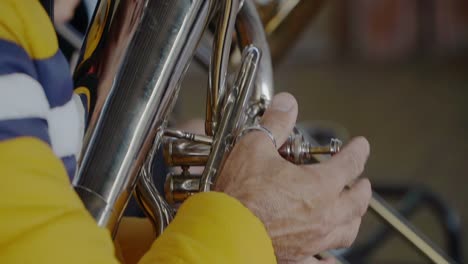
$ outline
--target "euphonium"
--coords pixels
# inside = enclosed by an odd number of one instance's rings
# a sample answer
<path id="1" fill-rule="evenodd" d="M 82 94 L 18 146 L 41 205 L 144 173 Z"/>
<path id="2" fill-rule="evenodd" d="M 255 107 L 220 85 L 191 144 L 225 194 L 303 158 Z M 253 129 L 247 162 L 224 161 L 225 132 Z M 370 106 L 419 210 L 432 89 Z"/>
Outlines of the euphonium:
<path id="1" fill-rule="evenodd" d="M 253 0 L 159 0 L 101 0 L 96 10 L 84 41 L 79 62 L 74 75 L 75 83 L 88 89 L 90 100 L 88 125 L 78 171 L 72 184 L 86 207 L 100 226 L 107 227 L 115 234 L 119 220 L 132 192 L 154 225 L 156 233 L 160 234 L 174 216 L 176 205 L 194 193 L 209 190 L 216 181 L 217 175 L 242 128 L 256 123 L 264 111 L 273 95 L 272 59 L 269 42 L 280 49 L 289 43 L 276 41 L 274 37 L 285 33 L 284 26 L 296 23 L 297 28 L 304 26 L 304 16 L 297 16 L 301 20 L 295 22 L 290 14 L 300 6 L 310 6 L 314 11 L 321 1 L 269 1 L 277 5 L 273 15 L 264 14 L 262 21 Z M 184 73 L 195 55 L 209 68 L 209 81 L 207 92 L 205 135 L 197 135 L 168 128 L 169 115 L 173 109 Z M 280 148 L 280 154 L 291 162 L 302 163 L 320 161 L 323 154 L 332 154 L 339 151 L 340 141 L 334 140 L 326 148 L 306 141 L 296 130 L 285 145 Z M 447 263 L 446 258 L 426 242 L 379 199 L 374 199 L 370 205 L 388 222 L 395 227 L 424 253 L 437 263 Z M 182 166 L 182 174 L 172 174 L 167 178 L 164 193 L 158 191 L 152 178 L 166 175 L 153 175 L 152 168 L 153 159 L 162 147 L 168 166 Z M 233 49 L 241 50 L 241 59 L 234 65 L 238 68 L 232 83 L 226 76 Z M 191 175 L 188 167 L 197 165 L 205 167 L 202 175 Z M 209 30 L 209 23 L 215 26 L 215 32 Z"/>
<path id="2" fill-rule="evenodd" d="M 207 133 L 213 142 L 211 153 L 215 148 L 217 138 L 238 131 L 244 119 L 241 113 L 249 106 L 256 107 L 258 113 L 271 98 L 273 91 L 272 69 L 268 46 L 261 22 L 254 5 L 249 1 L 182 0 L 172 1 L 141 1 L 125 0 L 120 1 L 102 0 L 97 7 L 83 45 L 80 59 L 74 77 L 78 86 L 86 86 L 90 89 L 91 107 L 84 147 L 79 163 L 78 173 L 73 182 L 76 191 L 100 226 L 105 226 L 114 231 L 131 194 L 135 190 L 139 201 L 153 222 L 159 234 L 175 214 L 172 208 L 157 190 L 152 182 L 151 161 L 162 142 L 167 129 L 168 118 L 177 97 L 180 81 L 191 60 L 208 22 L 214 17 L 218 19 L 211 66 L 207 103 Z M 237 40 L 244 54 L 235 83 L 227 85 L 226 74 L 234 28 L 239 32 Z M 220 116 L 221 110 L 227 110 L 238 121 L 232 122 Z M 223 154 L 218 153 L 210 159 L 219 160 Z M 203 176 L 207 182 L 216 175 Z"/>

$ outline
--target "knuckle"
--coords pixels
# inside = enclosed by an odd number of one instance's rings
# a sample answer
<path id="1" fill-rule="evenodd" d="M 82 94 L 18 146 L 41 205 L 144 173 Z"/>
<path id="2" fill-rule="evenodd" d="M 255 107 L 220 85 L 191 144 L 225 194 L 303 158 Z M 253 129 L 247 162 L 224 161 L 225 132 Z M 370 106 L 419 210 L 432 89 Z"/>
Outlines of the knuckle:
<path id="1" fill-rule="evenodd" d="M 322 164 L 315 164 L 309 167 L 308 171 L 312 173 L 315 189 L 320 190 L 326 198 L 330 198 L 338 195 L 341 190 L 339 187 L 338 179 L 345 177 L 337 172 L 333 175 L 331 175 L 328 169 L 325 164 L 321 163 Z"/>
<path id="2" fill-rule="evenodd" d="M 352 232 L 350 232 L 349 243 L 349 247 L 353 244 L 356 239 L 359 232 L 360 225 L 361 223 L 361 219 L 359 219 L 353 227 L 352 230 Z"/>
<path id="3" fill-rule="evenodd" d="M 235 146 L 239 152 L 238 154 L 242 157 L 250 157 L 254 156 L 258 158 L 258 157 L 271 156 L 272 152 L 268 144 L 273 145 L 268 137 L 261 134 L 261 132 L 253 131 L 255 132 L 250 132 L 243 136 L 240 141 Z"/>
<path id="4" fill-rule="evenodd" d="M 341 246 L 345 248 L 348 248 L 352 246 L 357 237 L 358 231 L 359 229 L 359 225 L 356 226 L 358 227 L 353 228 L 353 230 L 349 232 L 347 232 L 347 235 L 343 238 Z"/>
<path id="5" fill-rule="evenodd" d="M 237 138 L 238 141 L 236 143 L 233 148 L 232 153 L 243 152 L 244 152 L 249 149 L 249 146 L 251 146 L 253 141 L 252 136 L 253 135 L 246 135 L 240 138 Z"/>
<path id="6" fill-rule="evenodd" d="M 352 221 L 357 218 L 361 216 L 362 209 L 363 207 L 363 203 L 358 201 L 353 201 L 353 205 L 351 209 L 351 214 L 347 220 L 350 221 Z"/>
<path id="7" fill-rule="evenodd" d="M 368 207 L 368 203 L 366 200 L 365 202 L 361 202 L 360 206 L 359 207 L 356 215 L 355 216 L 356 218 L 360 218 L 360 217 L 364 216 L 367 211 Z"/>
<path id="8" fill-rule="evenodd" d="M 357 218 L 362 216 L 367 209 L 367 200 L 364 200 L 360 189 L 355 188 L 350 190 L 350 194 L 348 197 L 349 203 L 349 210 L 350 214 L 346 216 L 348 217 L 348 220 L 353 220 Z"/>
<path id="9" fill-rule="evenodd" d="M 332 230 L 330 222 L 328 221 L 326 217 L 320 217 L 318 221 L 319 224 L 317 232 L 317 236 L 320 238 L 324 238 L 327 237 Z"/>
<path id="10" fill-rule="evenodd" d="M 342 235 L 344 236 L 340 237 L 335 244 L 334 246 L 333 244 L 333 248 L 346 248 L 350 247 L 350 242 L 349 235 Z"/>
<path id="11" fill-rule="evenodd" d="M 367 212 L 368 204 L 367 202 L 363 203 L 362 203 L 361 207 L 359 209 L 358 216 L 361 217 Z"/>
<path id="12" fill-rule="evenodd" d="M 314 171 L 313 179 L 315 187 L 315 189 L 316 189 L 320 190 L 329 185 L 329 183 L 331 178 L 326 176 L 322 170 L 318 169 L 319 170 Z"/>
<path id="13" fill-rule="evenodd" d="M 372 187 L 370 182 L 369 179 L 365 178 L 367 179 L 363 179 L 364 183 L 362 184 L 366 185 L 364 187 L 365 196 L 365 199 L 367 203 L 368 204 L 372 196 Z"/>
<path id="14" fill-rule="evenodd" d="M 361 202 L 357 202 L 359 203 L 356 203 L 352 211 L 352 215 L 349 220 L 353 220 L 359 217 L 361 217 L 361 216 L 364 206 L 365 205 Z"/>
<path id="15" fill-rule="evenodd" d="M 361 182 L 361 186 L 362 186 L 360 191 L 361 193 L 361 198 L 359 202 L 359 216 L 362 217 L 367 211 L 371 197 L 372 197 L 372 191 L 370 181 L 367 179 L 362 179 Z"/>
<path id="16" fill-rule="evenodd" d="M 352 236 L 348 236 L 348 237 L 344 239 L 342 247 L 343 246 L 344 248 L 348 248 L 351 247 L 354 241 L 354 237 L 353 239 Z"/>
<path id="17" fill-rule="evenodd" d="M 364 162 L 361 161 L 358 157 L 358 155 L 348 155 L 348 159 L 351 172 L 355 175 L 361 175 L 364 170 Z"/>

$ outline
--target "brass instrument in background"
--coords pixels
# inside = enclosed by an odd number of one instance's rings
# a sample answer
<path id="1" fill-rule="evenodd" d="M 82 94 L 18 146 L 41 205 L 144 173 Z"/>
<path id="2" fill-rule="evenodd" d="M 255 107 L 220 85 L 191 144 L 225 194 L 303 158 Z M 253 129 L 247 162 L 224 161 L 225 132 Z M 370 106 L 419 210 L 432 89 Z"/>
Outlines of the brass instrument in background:
<path id="1" fill-rule="evenodd" d="M 256 6 L 252 0 L 175 0 L 167 1 L 145 0 L 100 0 L 85 38 L 79 62 L 74 75 L 76 84 L 89 87 L 91 91 L 91 112 L 78 172 L 73 182 L 76 191 L 98 224 L 109 228 L 114 234 L 131 194 L 135 194 L 141 206 L 153 223 L 156 234 L 160 234 L 174 217 L 176 205 L 194 193 L 209 191 L 242 129 L 255 124 L 274 94 L 272 62 L 280 58 L 318 11 L 323 1 L 297 0 L 259 1 Z M 168 120 L 178 95 L 181 80 L 194 55 L 209 69 L 209 79 L 206 109 L 206 135 L 198 135 L 167 128 Z M 448 258 L 432 246 L 382 200 L 375 194 L 370 207 L 435 263 L 449 263 Z M 306 141 L 301 133 L 295 131 L 279 152 L 293 163 L 307 163 L 319 161 L 328 155 L 339 151 L 340 142 L 335 140 L 325 147 Z M 162 147 L 168 166 L 180 166 L 184 171 L 180 174 L 172 174 L 167 177 L 164 193 L 159 192 L 152 177 L 165 177 L 165 175 L 153 175 L 152 166 L 154 157 Z M 202 176 L 190 174 L 189 166 L 205 166 Z M 235 78 L 228 78 L 227 73 L 230 65 L 236 68 Z M 231 47 L 237 47 L 242 54 L 236 62 Z"/>

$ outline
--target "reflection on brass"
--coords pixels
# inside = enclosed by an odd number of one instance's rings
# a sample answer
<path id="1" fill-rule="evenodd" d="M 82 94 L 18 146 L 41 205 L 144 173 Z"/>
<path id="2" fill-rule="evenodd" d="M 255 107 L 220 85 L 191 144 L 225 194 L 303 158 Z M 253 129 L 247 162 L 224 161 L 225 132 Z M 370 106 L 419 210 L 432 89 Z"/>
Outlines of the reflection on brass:
<path id="1" fill-rule="evenodd" d="M 204 144 L 189 141 L 185 140 L 165 140 L 163 143 L 163 152 L 165 163 L 169 166 L 203 166 L 206 164 L 211 147 L 211 146 Z"/>
<path id="2" fill-rule="evenodd" d="M 298 164 L 307 164 L 316 163 L 327 159 L 318 155 L 333 155 L 339 152 L 341 147 L 342 143 L 339 139 L 331 138 L 329 146 L 318 146 L 313 142 L 309 142 L 305 140 L 302 134 L 298 131 L 294 130 L 285 143 L 278 150 L 281 156 L 287 160 L 293 163 Z"/>
<path id="3" fill-rule="evenodd" d="M 179 174 L 181 175 L 171 173 L 167 175 L 165 186 L 165 197 L 169 204 L 173 205 L 179 203 L 181 203 L 191 196 L 199 192 L 199 186 L 201 178 L 201 175 L 190 175 Z"/>
<path id="4" fill-rule="evenodd" d="M 305 141 L 302 135 L 298 133 L 293 133 L 288 139 L 278 150 L 279 154 L 284 158 L 296 164 L 304 164 L 315 163 L 323 160 L 315 156 L 320 155 L 333 155 L 339 152 L 342 144 L 340 140 L 336 139 L 331 139 L 330 144 L 326 146 L 313 145 L 313 143 Z M 204 166 L 206 163 L 211 150 L 211 146 L 203 143 L 181 139 L 176 140 L 172 139 L 167 139 L 163 141 L 163 154 L 165 162 L 168 166 L 176 167 L 177 166 Z"/>
<path id="5" fill-rule="evenodd" d="M 221 106 L 227 86 L 226 76 L 229 60 L 233 33 L 237 14 L 239 10 L 240 0 L 225 0 L 220 2 L 220 10 L 214 38 L 215 38 L 213 48 L 211 59 L 211 66 L 209 70 L 209 83 L 207 93 L 206 116 L 205 129 L 206 135 L 213 136 L 220 118 Z"/>
<path id="6" fill-rule="evenodd" d="M 243 52 L 241 64 L 240 68 L 237 73 L 234 84 L 226 98 L 221 118 L 215 135 L 214 135 L 210 153 L 201 178 L 200 187 L 200 191 L 206 192 L 211 190 L 212 186 L 215 184 L 220 172 L 229 153 L 233 146 L 237 130 L 240 129 L 245 121 L 245 111 L 248 107 L 251 94 L 253 94 L 255 80 L 257 72 L 261 65 L 260 62 L 261 52 L 256 46 L 248 46 Z"/>
<path id="7" fill-rule="evenodd" d="M 169 224 L 175 213 L 175 208 L 167 202 L 179 202 L 199 191 L 210 191 L 242 127 L 254 125 L 267 106 L 274 93 L 271 55 L 277 61 L 287 52 L 305 27 L 316 15 L 323 1 L 319 0 L 256 0 L 263 19 L 263 23 L 252 0 L 224 0 L 220 6 L 217 0 L 195 1 L 100 0 L 84 42 L 79 63 L 74 75 L 77 84 L 86 79 L 91 96 L 90 119 L 77 175 L 73 182 L 76 191 L 99 226 L 109 228 L 114 234 L 131 192 L 135 191 L 138 200 L 155 227 L 157 235 Z M 207 109 L 214 115 L 208 115 L 208 134 L 214 133 L 212 137 L 203 136 L 165 128 L 178 94 L 180 82 L 210 19 L 222 17 L 218 22 L 221 26 L 214 41 L 210 56 L 214 54 L 210 72 L 213 82 L 209 85 Z M 449 263 L 448 259 L 374 193 L 370 208 L 435 263 Z M 336 154 L 341 146 L 341 141 L 333 140 L 329 146 L 321 147 L 305 141 L 301 134 L 295 133 L 279 151 L 282 156 L 296 164 L 313 162 L 319 154 Z M 154 184 L 153 177 L 163 177 L 152 172 L 153 161 L 162 142 L 164 146 L 164 156 L 168 165 L 183 167 L 183 174 L 170 174 L 165 187 L 165 194 L 160 194 Z M 230 57 L 231 38 L 234 33 L 234 23 L 239 46 L 244 51 L 233 86 L 226 89 L 227 61 Z M 202 175 L 190 175 L 188 166 L 206 166 Z M 175 137 L 163 143 L 163 135 Z M 204 66 L 210 63 L 204 53 Z"/>
<path id="8" fill-rule="evenodd" d="M 191 133 L 178 130 L 170 129 L 165 129 L 164 134 L 165 136 L 172 137 L 180 139 L 183 139 L 197 143 L 208 144 L 208 145 L 212 143 L 212 138 L 208 136 Z"/>
<path id="9" fill-rule="evenodd" d="M 156 204 L 159 195 L 148 179 L 139 174 L 152 146 L 158 147 L 178 93 L 179 82 L 185 72 L 186 66 L 192 58 L 200 37 L 209 18 L 211 3 L 215 1 L 156 1 L 134 0 L 100 0 L 84 42 L 79 63 L 74 75 L 76 83 L 84 82 L 91 91 L 91 111 L 84 146 L 78 167 L 78 172 L 73 181 L 74 188 L 100 227 L 108 227 L 114 235 L 118 223 L 136 183 L 139 183 L 140 197 L 146 204 L 145 208 L 157 210 L 147 214 L 160 219 L 152 219 L 156 229 L 167 224 L 160 224 L 162 204 Z"/>

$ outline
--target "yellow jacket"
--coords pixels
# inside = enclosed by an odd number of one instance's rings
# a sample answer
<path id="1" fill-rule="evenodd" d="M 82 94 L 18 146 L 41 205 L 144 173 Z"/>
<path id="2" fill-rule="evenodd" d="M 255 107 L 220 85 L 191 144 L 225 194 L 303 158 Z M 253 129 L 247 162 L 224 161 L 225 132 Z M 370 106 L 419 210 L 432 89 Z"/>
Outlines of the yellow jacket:
<path id="1" fill-rule="evenodd" d="M 79 95 L 73 94 L 71 80 L 66 62 L 59 51 L 54 29 L 45 11 L 37 0 L 0 0 L 0 263 L 103 263 L 118 263 L 113 242 L 108 231 L 97 226 L 71 187 L 68 176 L 72 176 L 76 169 L 76 158 L 83 136 L 85 111 Z M 147 221 L 140 219 L 124 219 L 117 237 L 118 256 L 126 262 L 153 263 L 276 263 L 271 242 L 261 222 L 247 209 L 236 200 L 224 194 L 213 192 L 195 195 L 184 203 L 173 222 L 159 238 L 153 241 L 151 228 Z"/>

